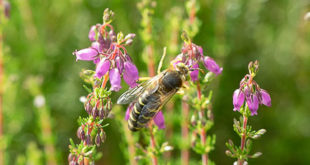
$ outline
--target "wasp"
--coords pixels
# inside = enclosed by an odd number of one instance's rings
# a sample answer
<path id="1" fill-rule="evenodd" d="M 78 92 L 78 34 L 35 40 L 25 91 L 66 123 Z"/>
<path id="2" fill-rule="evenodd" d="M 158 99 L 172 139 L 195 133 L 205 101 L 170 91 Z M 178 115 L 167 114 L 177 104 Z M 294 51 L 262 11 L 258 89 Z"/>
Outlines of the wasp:
<path id="1" fill-rule="evenodd" d="M 162 108 L 183 85 L 184 82 L 186 81 L 189 69 L 186 65 L 182 63 L 178 63 L 175 67 L 171 66 L 166 70 L 160 73 L 156 76 L 142 83 L 134 88 L 130 89 L 121 95 L 117 101 L 117 104 L 128 104 L 133 102 L 134 105 L 129 117 L 128 122 L 128 128 L 132 131 L 137 131 L 144 127 Z"/>

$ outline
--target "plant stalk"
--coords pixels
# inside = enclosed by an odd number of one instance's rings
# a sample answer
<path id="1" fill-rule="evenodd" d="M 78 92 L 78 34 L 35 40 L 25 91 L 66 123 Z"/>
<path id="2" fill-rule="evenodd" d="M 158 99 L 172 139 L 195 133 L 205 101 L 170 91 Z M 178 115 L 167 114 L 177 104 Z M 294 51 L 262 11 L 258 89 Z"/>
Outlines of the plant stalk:
<path id="1" fill-rule="evenodd" d="M 4 1 L 0 0 L 0 20 L 1 18 L 0 26 L 0 139 L 3 139 L 3 75 L 4 77 L 3 72 L 3 27 L 4 25 L 3 20 L 5 16 L 4 15 L 4 7 L 3 2 Z M 4 154 L 3 147 L 1 147 L 0 150 L 0 164 L 4 164 Z"/>
<path id="2" fill-rule="evenodd" d="M 242 151 L 243 151 L 245 146 L 246 138 L 246 128 L 247 122 L 247 118 L 244 114 L 243 119 L 243 134 L 241 140 L 241 148 L 240 146 L 241 150 Z M 238 163 L 239 165 L 243 165 L 244 160 L 242 158 L 238 158 Z"/>
<path id="3" fill-rule="evenodd" d="M 182 132 L 182 138 L 186 140 L 187 142 L 188 138 L 188 134 L 189 132 L 188 125 L 189 108 L 189 104 L 187 102 L 187 96 L 184 96 L 182 102 L 182 120 L 183 120 L 181 128 Z M 181 150 L 181 161 L 182 165 L 188 165 L 189 163 L 189 155 L 190 157 L 189 151 L 187 146 Z"/>
<path id="4" fill-rule="evenodd" d="M 201 143 L 204 147 L 206 143 L 206 141 L 207 133 L 203 127 L 200 132 L 200 137 Z M 203 165 L 207 165 L 208 163 L 208 155 L 209 154 L 206 153 L 202 154 L 202 163 Z M 197 95 L 199 100 L 201 100 L 201 90 L 199 81 L 197 81 Z M 198 112 L 199 116 L 199 118 L 202 122 L 204 117 L 204 112 L 201 106 L 201 108 Z"/>

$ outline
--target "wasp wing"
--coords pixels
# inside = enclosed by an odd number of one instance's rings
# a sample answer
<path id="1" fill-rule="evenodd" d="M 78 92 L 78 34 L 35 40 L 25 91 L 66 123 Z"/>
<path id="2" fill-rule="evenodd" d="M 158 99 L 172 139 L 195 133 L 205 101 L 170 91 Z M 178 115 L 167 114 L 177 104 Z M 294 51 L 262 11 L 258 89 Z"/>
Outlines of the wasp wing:
<path id="1" fill-rule="evenodd" d="M 166 103 L 175 95 L 178 90 L 179 89 L 175 89 L 171 90 L 171 91 L 167 93 L 159 99 L 161 99 L 161 106 L 159 108 L 160 111 Z"/>
<path id="2" fill-rule="evenodd" d="M 158 88 L 159 81 L 163 76 L 166 73 L 164 72 L 163 72 L 156 76 L 155 76 L 149 80 L 146 81 L 142 83 L 134 88 L 132 88 L 128 90 L 119 97 L 117 101 L 117 104 L 128 104 L 133 101 L 143 93 L 144 91 L 149 90 L 149 93 L 151 93 L 155 92 Z"/>

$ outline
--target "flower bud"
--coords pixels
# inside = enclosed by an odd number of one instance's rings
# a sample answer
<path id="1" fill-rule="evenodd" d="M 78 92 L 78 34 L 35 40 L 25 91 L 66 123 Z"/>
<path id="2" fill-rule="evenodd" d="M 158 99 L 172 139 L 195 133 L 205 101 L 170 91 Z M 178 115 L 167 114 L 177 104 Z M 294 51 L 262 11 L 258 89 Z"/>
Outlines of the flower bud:
<path id="1" fill-rule="evenodd" d="M 132 39 L 131 40 L 135 38 L 136 35 L 133 33 L 129 33 L 131 34 L 127 34 L 125 37 L 125 41 L 126 40 Z"/>
<path id="2" fill-rule="evenodd" d="M 100 146 L 100 139 L 101 141 L 100 136 L 98 133 L 95 138 L 95 142 L 98 147 Z"/>
<path id="3" fill-rule="evenodd" d="M 105 115 L 104 108 L 102 107 L 100 107 L 99 112 L 99 117 L 101 120 L 104 119 Z"/>
<path id="4" fill-rule="evenodd" d="M 126 39 L 125 45 L 131 45 L 133 41 L 132 39 L 128 39 L 127 41 Z"/>
<path id="5" fill-rule="evenodd" d="M 81 138 L 82 136 L 81 137 L 82 127 L 80 126 L 77 131 L 77 136 L 79 139 L 83 139 Z"/>
<path id="6" fill-rule="evenodd" d="M 91 115 L 92 114 L 92 110 L 93 108 L 90 102 L 88 101 L 87 100 L 85 107 L 85 111 L 89 114 L 87 115 Z"/>
<path id="7" fill-rule="evenodd" d="M 100 132 L 100 138 L 102 142 L 103 144 L 106 138 L 106 134 L 102 129 Z"/>
<path id="8" fill-rule="evenodd" d="M 86 143 L 87 145 L 91 145 L 91 136 L 90 135 L 86 135 Z"/>
<path id="9" fill-rule="evenodd" d="M 98 118 L 99 113 L 98 115 L 98 110 L 96 106 L 95 106 L 92 111 L 92 115 L 94 120 L 96 119 L 97 116 Z"/>
<path id="10" fill-rule="evenodd" d="M 72 161 L 74 156 L 72 153 L 69 153 L 68 158 L 68 162 Z"/>

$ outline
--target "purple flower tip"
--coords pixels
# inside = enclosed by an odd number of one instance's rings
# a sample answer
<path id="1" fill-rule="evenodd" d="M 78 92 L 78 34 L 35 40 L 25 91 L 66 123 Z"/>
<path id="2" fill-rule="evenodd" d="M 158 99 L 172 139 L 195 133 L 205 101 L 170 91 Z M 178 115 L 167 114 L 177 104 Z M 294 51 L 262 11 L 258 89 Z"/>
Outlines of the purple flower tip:
<path id="1" fill-rule="evenodd" d="M 190 72 L 190 76 L 192 81 L 194 82 L 198 80 L 199 70 L 198 71 L 199 66 L 198 63 L 195 64 L 191 67 L 196 70 Z"/>
<path id="2" fill-rule="evenodd" d="M 261 103 L 265 105 L 270 107 L 271 105 L 271 98 L 267 91 L 262 89 L 260 91 L 261 99 Z"/>
<path id="3" fill-rule="evenodd" d="M 258 106 L 259 106 L 259 102 L 258 98 L 256 94 L 251 94 L 250 96 L 246 98 L 246 101 L 249 108 L 251 112 L 251 114 L 252 116 L 257 114 Z"/>
<path id="4" fill-rule="evenodd" d="M 134 103 L 133 103 L 129 104 L 129 105 L 126 111 L 125 120 L 128 120 L 130 116 L 130 114 L 134 105 Z"/>
<path id="5" fill-rule="evenodd" d="M 88 61 L 96 59 L 98 54 L 97 50 L 93 48 L 86 48 L 78 51 L 76 51 L 72 54 L 76 55 L 76 60 L 83 60 Z"/>
<path id="6" fill-rule="evenodd" d="M 221 74 L 221 73 L 223 69 L 224 68 L 220 68 L 216 62 L 211 58 L 207 56 L 206 56 L 203 61 L 204 61 L 204 64 L 207 69 L 212 72 L 216 74 L 216 75 Z"/>
<path id="7" fill-rule="evenodd" d="M 243 105 L 245 97 L 244 93 L 239 89 L 236 89 L 234 92 L 233 97 L 233 101 L 234 109 L 233 109 L 234 111 L 238 110 L 239 111 L 241 106 Z"/>
<path id="8" fill-rule="evenodd" d="M 153 119 L 154 123 L 158 126 L 159 129 L 164 129 L 165 128 L 164 117 L 161 111 L 159 111 L 155 116 Z"/>
<path id="9" fill-rule="evenodd" d="M 99 78 L 100 78 L 105 75 L 108 70 L 109 72 L 110 66 L 110 61 L 106 59 L 102 59 L 97 65 L 96 69 L 96 73 L 95 76 Z"/>
<path id="10" fill-rule="evenodd" d="M 92 26 L 89 32 L 88 36 L 90 41 L 95 41 L 96 39 L 95 40 L 96 34 L 95 29 L 96 31 L 96 26 Z"/>
<path id="11" fill-rule="evenodd" d="M 114 69 L 111 69 L 109 78 L 110 78 L 111 87 L 112 91 L 119 91 L 121 88 L 121 77 L 118 69 L 116 68 L 112 68 Z"/>
<path id="12" fill-rule="evenodd" d="M 136 83 L 139 78 L 138 71 L 135 65 L 132 63 L 128 61 L 127 60 L 124 64 L 124 72 L 123 77 L 126 83 L 132 88 L 138 85 L 137 83 Z"/>

